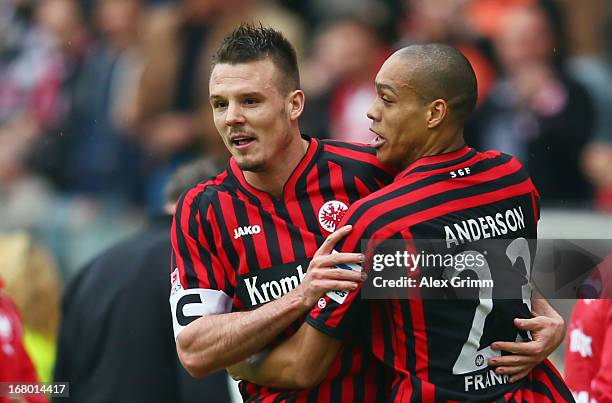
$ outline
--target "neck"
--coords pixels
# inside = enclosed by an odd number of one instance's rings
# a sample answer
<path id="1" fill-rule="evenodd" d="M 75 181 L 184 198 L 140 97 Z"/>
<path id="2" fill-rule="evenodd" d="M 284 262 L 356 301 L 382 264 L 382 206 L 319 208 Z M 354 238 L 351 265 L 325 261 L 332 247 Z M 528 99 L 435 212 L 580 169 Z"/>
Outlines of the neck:
<path id="1" fill-rule="evenodd" d="M 275 159 L 265 171 L 258 172 L 244 171 L 244 176 L 246 180 L 250 185 L 271 195 L 278 198 L 282 195 L 283 189 L 285 184 L 305 154 L 309 146 L 309 142 L 301 137 L 298 132 L 279 156 Z"/>
<path id="2" fill-rule="evenodd" d="M 465 145 L 462 128 L 458 128 L 430 135 L 419 151 L 415 153 L 411 161 L 407 162 L 406 167 L 416 160 L 423 157 L 432 156 L 455 151 L 459 149 Z"/>

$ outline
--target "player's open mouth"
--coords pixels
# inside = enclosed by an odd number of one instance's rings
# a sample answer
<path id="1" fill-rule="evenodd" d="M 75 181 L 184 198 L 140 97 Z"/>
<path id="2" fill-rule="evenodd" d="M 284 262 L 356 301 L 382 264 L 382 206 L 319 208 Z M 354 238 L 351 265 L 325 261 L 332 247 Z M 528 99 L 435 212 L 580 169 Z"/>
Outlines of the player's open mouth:
<path id="1" fill-rule="evenodd" d="M 255 142 L 255 138 L 251 137 L 243 136 L 236 136 L 232 138 L 231 137 L 230 141 L 235 147 L 240 149 L 248 147 L 251 144 Z"/>
<path id="2" fill-rule="evenodd" d="M 370 129 L 375 135 L 374 139 L 371 141 L 370 145 L 375 148 L 380 148 L 386 141 L 386 139 L 381 136 L 371 129 Z"/>

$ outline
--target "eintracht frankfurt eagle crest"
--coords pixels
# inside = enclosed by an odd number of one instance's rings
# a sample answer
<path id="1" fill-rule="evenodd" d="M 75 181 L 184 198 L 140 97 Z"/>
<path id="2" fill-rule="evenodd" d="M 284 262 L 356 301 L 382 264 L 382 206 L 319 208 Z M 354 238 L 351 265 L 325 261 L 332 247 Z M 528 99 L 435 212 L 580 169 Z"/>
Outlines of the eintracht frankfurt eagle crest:
<path id="1" fill-rule="evenodd" d="M 323 229 L 331 233 L 335 231 L 337 225 L 340 221 L 348 209 L 348 206 L 344 203 L 340 201 L 336 200 L 332 200 L 325 203 L 320 209 L 318 213 L 318 218 L 319 222 Z"/>

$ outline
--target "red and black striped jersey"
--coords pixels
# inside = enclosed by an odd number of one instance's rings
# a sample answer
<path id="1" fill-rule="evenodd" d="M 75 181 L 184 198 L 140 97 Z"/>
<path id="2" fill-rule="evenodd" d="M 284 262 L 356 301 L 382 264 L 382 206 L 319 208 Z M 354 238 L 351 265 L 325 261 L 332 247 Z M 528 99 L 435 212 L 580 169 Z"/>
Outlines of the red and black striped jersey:
<path id="1" fill-rule="evenodd" d="M 392 184 L 353 204 L 342 220 L 341 225 L 353 224 L 353 231 L 336 247 L 343 252 L 366 252 L 366 263 L 377 253 L 390 251 L 385 245 L 397 240 L 415 253 L 434 255 L 448 252 L 452 258 L 459 253 L 478 253 L 483 262 L 477 277 L 491 279 L 499 288 L 474 288 L 470 298 L 450 299 L 444 294 L 457 292 L 444 288 L 442 282 L 463 275 L 453 260 L 439 278 L 440 287 L 425 290 L 422 282 L 415 280 L 419 290 L 405 298 L 391 298 L 367 301 L 352 291 L 341 304 L 326 296 L 326 303 L 313 308 L 307 320 L 312 326 L 335 337 L 344 337 L 359 320 L 367 322 L 372 331 L 369 342 L 373 355 L 395 371 L 390 400 L 397 402 L 480 401 L 554 402 L 572 401 L 572 397 L 559 375 L 548 362 L 541 363 L 526 379 L 510 384 L 508 375 L 497 375 L 486 359 L 500 354 L 489 347 L 493 341 L 519 341 L 527 334 L 520 334 L 513 324 L 514 317 L 530 317 L 531 291 L 528 280 L 535 253 L 539 212 L 539 195 L 527 173 L 516 158 L 494 151 L 482 153 L 465 147 L 457 151 L 418 159 L 398 175 Z M 497 242 L 492 250 L 478 250 L 484 239 Z M 419 279 L 427 278 L 422 259 L 416 269 Z M 369 277 L 364 292 L 378 272 L 369 269 Z M 524 282 L 508 282 L 517 272 Z"/>
<path id="2" fill-rule="evenodd" d="M 351 204 L 390 183 L 396 172 L 382 165 L 377 159 L 374 150 L 366 146 L 313 139 L 309 139 L 310 143 L 305 155 L 287 180 L 281 198 L 275 198 L 249 185 L 234 160 L 230 160 L 227 170 L 213 179 L 198 185 L 181 198 L 175 217 L 172 230 L 173 263 L 171 304 L 176 335 L 185 326 L 202 315 L 251 309 L 282 296 L 300 283 L 314 254 Z M 349 340 L 342 349 L 331 366 L 328 376 L 317 388 L 309 391 L 289 391 L 263 387 L 243 381 L 239 387 L 245 401 L 360 401 L 367 402 L 384 400 L 386 391 L 383 371 L 375 371 L 376 360 L 364 352 L 363 345 Z M 288 337 L 303 323 L 303 319 L 293 325 L 282 337 Z"/>

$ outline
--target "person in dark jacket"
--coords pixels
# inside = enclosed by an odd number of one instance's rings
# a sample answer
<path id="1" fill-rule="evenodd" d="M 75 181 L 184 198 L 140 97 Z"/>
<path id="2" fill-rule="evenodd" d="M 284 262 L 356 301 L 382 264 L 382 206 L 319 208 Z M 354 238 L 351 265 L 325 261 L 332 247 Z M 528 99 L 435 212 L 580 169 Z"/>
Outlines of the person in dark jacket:
<path id="1" fill-rule="evenodd" d="M 117 403 L 230 402 L 226 373 L 216 373 L 202 379 L 193 379 L 181 366 L 177 357 L 168 302 L 170 290 L 170 242 L 169 237 L 172 215 L 177 200 L 182 192 L 217 172 L 209 161 L 198 161 L 179 170 L 167 188 L 167 214 L 152 218 L 148 226 L 130 238 L 115 245 L 95 258 L 81 270 L 69 286 L 64 296 L 54 381 L 70 382 L 70 399 L 62 398 L 57 402 Z"/>
<path id="2" fill-rule="evenodd" d="M 582 151 L 592 136 L 595 119 L 593 104 L 585 88 L 566 74 L 556 52 L 557 45 L 549 17 L 540 6 L 517 7 L 509 13 L 503 21 L 495 45 L 502 66 L 503 76 L 494 86 L 467 130 L 466 139 L 469 145 L 480 150 L 494 149 L 516 156 L 528 170 L 541 196 L 543 205 L 570 206 L 582 206 L 592 198 L 592 190 L 582 173 L 580 162 Z"/>

